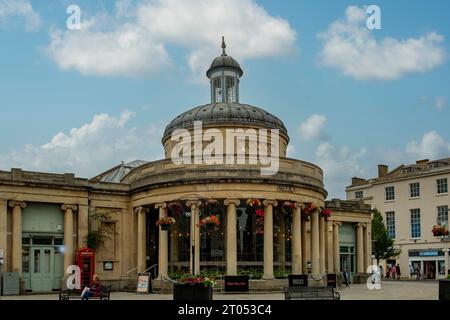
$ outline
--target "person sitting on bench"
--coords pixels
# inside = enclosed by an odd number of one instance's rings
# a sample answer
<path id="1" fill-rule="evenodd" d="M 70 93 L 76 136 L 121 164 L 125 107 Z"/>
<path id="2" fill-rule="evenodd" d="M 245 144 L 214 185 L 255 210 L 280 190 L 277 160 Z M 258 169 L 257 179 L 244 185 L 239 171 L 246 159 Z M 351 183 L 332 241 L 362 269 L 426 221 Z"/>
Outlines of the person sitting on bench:
<path id="1" fill-rule="evenodd" d="M 98 275 L 95 274 L 93 277 L 93 282 L 91 288 L 85 287 L 81 295 L 82 300 L 89 300 L 91 297 L 100 295 L 102 291 L 102 286 Z"/>

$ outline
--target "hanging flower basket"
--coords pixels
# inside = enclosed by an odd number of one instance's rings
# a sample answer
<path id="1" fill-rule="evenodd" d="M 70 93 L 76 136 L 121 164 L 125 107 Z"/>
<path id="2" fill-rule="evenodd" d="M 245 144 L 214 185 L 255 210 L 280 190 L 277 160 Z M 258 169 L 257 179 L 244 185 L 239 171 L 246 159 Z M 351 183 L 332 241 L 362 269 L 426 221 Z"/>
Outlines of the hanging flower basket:
<path id="1" fill-rule="evenodd" d="M 251 207 L 258 207 L 262 205 L 262 202 L 258 199 L 248 199 L 247 201 L 247 205 L 249 205 Z"/>
<path id="2" fill-rule="evenodd" d="M 327 208 L 323 208 L 320 213 L 320 215 L 324 217 L 325 219 L 329 219 L 327 218 L 331 217 L 332 212 L 331 209 Z"/>
<path id="3" fill-rule="evenodd" d="M 449 236 L 449 231 L 447 227 L 447 226 L 439 224 L 435 225 L 434 225 L 432 229 L 433 236 L 438 237 Z"/>
<path id="4" fill-rule="evenodd" d="M 168 209 L 171 214 L 177 215 L 181 215 L 183 212 L 183 205 L 178 202 L 170 202 L 167 206 Z"/>
<path id="5" fill-rule="evenodd" d="M 263 234 L 264 228 L 264 210 L 262 209 L 257 209 L 255 210 L 256 220 L 256 234 Z"/>
<path id="6" fill-rule="evenodd" d="M 161 227 L 161 230 L 166 231 L 170 229 L 170 227 L 177 221 L 172 217 L 164 217 L 157 220 L 156 225 Z"/>
<path id="7" fill-rule="evenodd" d="M 307 204 L 305 208 L 302 211 L 302 215 L 307 216 L 305 217 L 310 217 L 313 213 L 317 211 L 318 209 L 315 205 L 311 203 L 312 204 Z"/>
<path id="8" fill-rule="evenodd" d="M 207 216 L 200 220 L 200 225 L 206 225 L 207 229 L 210 230 L 214 230 L 216 226 L 219 226 L 220 224 L 220 219 L 219 215 L 209 215 L 211 216 Z"/>

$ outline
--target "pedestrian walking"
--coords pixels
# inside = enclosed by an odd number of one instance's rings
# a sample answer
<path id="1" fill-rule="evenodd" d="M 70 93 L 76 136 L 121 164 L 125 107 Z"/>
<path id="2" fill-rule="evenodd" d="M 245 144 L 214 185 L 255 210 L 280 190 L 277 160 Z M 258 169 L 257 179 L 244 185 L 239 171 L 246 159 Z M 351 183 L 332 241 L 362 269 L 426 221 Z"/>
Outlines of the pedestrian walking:
<path id="1" fill-rule="evenodd" d="M 348 274 L 345 268 L 343 271 L 344 284 L 345 282 L 346 287 L 349 287 L 349 279 Z"/>
<path id="2" fill-rule="evenodd" d="M 391 268 L 391 278 L 392 280 L 396 280 L 397 272 L 396 266 L 395 263 L 394 263 Z"/>
<path id="3" fill-rule="evenodd" d="M 396 269 L 397 276 L 397 280 L 400 280 L 401 275 L 400 266 L 401 265 L 397 264 Z"/>
<path id="4" fill-rule="evenodd" d="M 379 267 L 381 278 L 382 280 L 384 278 L 383 267 L 380 265 Z"/>

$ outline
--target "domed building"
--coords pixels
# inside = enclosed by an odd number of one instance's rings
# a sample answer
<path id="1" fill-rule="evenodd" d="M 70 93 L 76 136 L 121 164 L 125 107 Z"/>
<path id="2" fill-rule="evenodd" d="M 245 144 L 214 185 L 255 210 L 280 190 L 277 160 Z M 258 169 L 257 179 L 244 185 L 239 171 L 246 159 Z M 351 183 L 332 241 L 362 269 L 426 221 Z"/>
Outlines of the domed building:
<path id="1" fill-rule="evenodd" d="M 60 289 L 65 269 L 76 262 L 77 249 L 88 247 L 95 249 L 95 269 L 103 281 L 112 283 L 116 289 L 125 287 L 141 272 L 149 272 L 159 279 L 173 278 L 186 273 L 196 274 L 205 273 L 227 275 L 251 274 L 253 278 L 284 286 L 284 280 L 273 280 L 289 274 L 310 274 L 312 279 L 323 279 L 324 275 L 345 269 L 353 274 L 363 274 L 371 263 L 370 208 L 360 203 L 336 200 L 327 202 L 322 170 L 314 164 L 286 157 L 289 136 L 286 127 L 278 117 L 261 108 L 239 102 L 239 82 L 244 73 L 238 62 L 226 53 L 224 40 L 221 55 L 213 60 L 206 74 L 210 81 L 211 102 L 191 109 L 177 116 L 168 124 L 162 138 L 166 159 L 150 162 L 139 160 L 121 164 L 91 179 L 76 178 L 73 174 L 48 174 L 13 169 L 9 172 L 0 171 L 0 248 L 4 249 L 5 271 L 20 272 L 26 290 L 44 292 Z M 45 275 L 41 275 L 41 268 L 50 271 Z"/>

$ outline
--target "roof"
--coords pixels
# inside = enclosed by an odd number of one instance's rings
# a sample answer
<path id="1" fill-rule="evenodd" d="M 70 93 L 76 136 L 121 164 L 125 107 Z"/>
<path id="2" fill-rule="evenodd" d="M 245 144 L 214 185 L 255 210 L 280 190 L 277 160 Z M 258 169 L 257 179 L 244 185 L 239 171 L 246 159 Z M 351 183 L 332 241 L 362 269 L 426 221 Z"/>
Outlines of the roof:
<path id="1" fill-rule="evenodd" d="M 216 57 L 211 64 L 209 69 L 207 70 L 206 75 L 209 77 L 212 72 L 218 69 L 233 69 L 238 72 L 240 78 L 243 74 L 243 71 L 240 66 L 238 62 L 232 57 L 227 55 L 222 55 L 217 57 Z"/>
<path id="2" fill-rule="evenodd" d="M 222 102 L 218 103 L 214 103 L 198 106 L 181 114 L 174 119 L 166 126 L 163 138 L 163 142 L 169 134 L 176 129 L 192 127 L 195 121 L 202 121 L 203 124 L 213 123 L 252 124 L 256 124 L 271 128 L 278 129 L 287 136 L 287 130 L 282 121 L 277 117 L 261 108 L 250 105 L 231 102 Z"/>
<path id="3" fill-rule="evenodd" d="M 119 165 L 94 178 L 96 180 L 98 180 L 102 182 L 115 183 L 120 183 L 125 176 L 132 170 L 149 162 L 141 160 L 140 160 L 135 160 L 127 163 L 123 163 L 123 162 Z"/>

